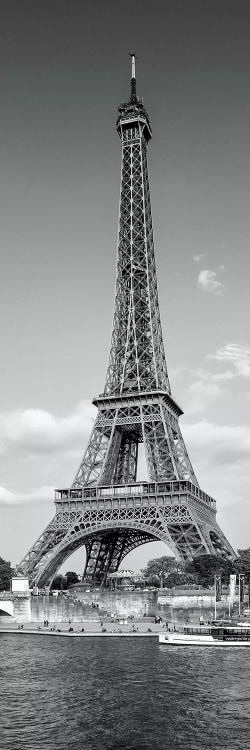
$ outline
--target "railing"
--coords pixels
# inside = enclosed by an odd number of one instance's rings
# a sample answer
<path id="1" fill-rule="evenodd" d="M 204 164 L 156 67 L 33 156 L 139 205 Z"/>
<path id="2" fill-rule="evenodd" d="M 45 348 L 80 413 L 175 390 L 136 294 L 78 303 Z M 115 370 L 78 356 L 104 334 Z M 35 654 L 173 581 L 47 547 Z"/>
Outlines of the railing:
<path id="1" fill-rule="evenodd" d="M 181 494 L 188 493 L 193 495 L 199 500 L 204 502 L 211 507 L 215 509 L 216 505 L 215 500 L 200 489 L 200 488 L 189 481 L 184 480 L 178 481 L 176 480 L 171 482 L 160 482 L 150 483 L 142 482 L 126 485 L 118 485 L 89 487 L 85 487 L 81 489 L 65 489 L 55 490 L 55 498 L 56 502 L 71 502 L 77 500 L 98 499 L 128 497 L 151 495 L 157 496 Z"/>

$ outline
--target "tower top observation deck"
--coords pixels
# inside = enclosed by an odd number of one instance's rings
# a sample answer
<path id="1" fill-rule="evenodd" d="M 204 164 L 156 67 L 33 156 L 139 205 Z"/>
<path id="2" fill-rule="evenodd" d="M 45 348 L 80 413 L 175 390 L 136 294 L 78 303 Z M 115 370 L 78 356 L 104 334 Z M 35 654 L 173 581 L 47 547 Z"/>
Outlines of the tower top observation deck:
<path id="1" fill-rule="evenodd" d="M 143 133 L 147 141 L 151 140 L 152 133 L 148 114 L 143 104 L 143 100 L 137 97 L 136 88 L 136 57 L 135 53 L 131 53 L 131 86 L 130 97 L 128 101 L 119 105 L 118 110 L 119 114 L 117 122 L 117 131 L 121 137 L 122 130 L 132 126 L 134 121 L 137 123 L 140 122 L 143 126 Z"/>

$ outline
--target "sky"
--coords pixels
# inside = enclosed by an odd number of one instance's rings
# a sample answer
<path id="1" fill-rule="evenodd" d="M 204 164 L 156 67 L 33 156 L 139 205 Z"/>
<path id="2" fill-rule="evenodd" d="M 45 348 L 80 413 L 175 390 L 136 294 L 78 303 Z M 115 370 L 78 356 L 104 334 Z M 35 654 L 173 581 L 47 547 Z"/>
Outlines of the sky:
<path id="1" fill-rule="evenodd" d="M 173 396 L 185 411 L 179 422 L 201 487 L 216 498 L 219 522 L 235 549 L 250 547 L 250 334 L 249 330 L 250 232 L 249 196 L 250 192 L 250 8 L 248 0 L 164 0 L 128 2 L 92 0 L 13 0 L 0 2 L 0 94 L 1 102 L 0 249 L 1 263 L 0 286 L 0 556 L 17 564 L 54 515 L 53 487 L 71 486 L 96 414 L 90 400 L 103 390 L 110 344 L 114 294 L 121 150 L 116 128 L 117 106 L 129 96 L 129 52 L 137 51 L 137 89 L 149 113 L 153 134 L 148 155 L 161 318 Z M 126 567 L 141 568 L 149 558 L 169 551 L 159 542 L 141 548 L 127 556 Z M 84 557 L 82 550 L 69 566 L 81 569 Z"/>

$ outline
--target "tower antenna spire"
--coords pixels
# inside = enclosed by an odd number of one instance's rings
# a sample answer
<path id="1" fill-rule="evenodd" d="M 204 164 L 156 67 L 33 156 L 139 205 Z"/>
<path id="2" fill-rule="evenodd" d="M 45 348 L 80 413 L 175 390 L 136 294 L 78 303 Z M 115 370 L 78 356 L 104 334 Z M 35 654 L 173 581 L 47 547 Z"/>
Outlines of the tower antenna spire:
<path id="1" fill-rule="evenodd" d="M 134 52 L 130 53 L 131 61 L 131 96 L 130 98 L 132 103 L 136 102 L 137 98 L 136 91 L 136 65 L 135 67 L 136 56 Z"/>

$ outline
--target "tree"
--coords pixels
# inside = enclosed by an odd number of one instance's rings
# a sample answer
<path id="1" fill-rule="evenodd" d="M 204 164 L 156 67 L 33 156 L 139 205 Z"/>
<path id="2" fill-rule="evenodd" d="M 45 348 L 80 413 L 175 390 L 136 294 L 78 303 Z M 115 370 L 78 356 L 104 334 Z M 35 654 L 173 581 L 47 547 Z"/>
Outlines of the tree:
<path id="1" fill-rule="evenodd" d="M 52 591 L 53 589 L 58 590 L 65 590 L 67 587 L 66 580 L 64 576 L 59 574 L 57 575 L 56 575 L 52 582 L 51 587 Z"/>
<path id="2" fill-rule="evenodd" d="M 238 554 L 238 558 L 235 560 L 234 565 L 234 572 L 239 573 L 243 573 L 245 576 L 245 580 L 247 584 L 250 584 L 250 548 L 246 548 L 248 549 L 241 549 L 237 550 Z"/>
<path id="3" fill-rule="evenodd" d="M 51 589 L 62 590 L 68 589 L 69 587 L 70 586 L 79 583 L 79 578 L 77 574 L 73 571 L 68 571 L 64 576 L 61 574 L 57 574 L 53 580 L 51 585 Z"/>
<path id="4" fill-rule="evenodd" d="M 147 583 L 156 587 L 163 586 L 170 588 L 176 586 L 192 584 L 201 585 L 205 587 L 213 585 L 215 574 L 222 576 L 222 583 L 228 583 L 230 574 L 237 571 L 245 573 L 246 578 L 246 582 L 250 581 L 250 550 L 239 550 L 240 558 L 240 563 L 238 560 L 233 562 L 224 558 L 214 555 L 204 554 L 185 562 L 181 562 L 170 556 L 166 556 L 148 561 L 146 568 L 142 572 Z M 249 579 L 246 577 L 249 573 Z"/>
<path id="5" fill-rule="evenodd" d="M 14 573 L 13 569 L 11 567 L 10 562 L 5 561 L 5 560 L 0 557 L 0 591 L 10 591 L 11 579 Z"/>
<path id="6" fill-rule="evenodd" d="M 231 561 L 215 555 L 206 554 L 195 557 L 192 561 L 188 561 L 185 566 L 186 572 L 193 577 L 193 582 L 205 586 L 212 586 L 214 581 L 214 575 L 222 575 L 222 582 L 228 583 L 229 575 L 234 572 L 234 563 Z"/>
<path id="7" fill-rule="evenodd" d="M 145 569 L 141 571 L 146 583 L 160 587 L 161 580 L 163 577 L 171 567 L 174 561 L 174 558 L 167 556 L 163 556 L 163 557 L 150 560 L 147 564 Z"/>
<path id="8" fill-rule="evenodd" d="M 79 578 L 77 574 L 73 571 L 68 571 L 65 576 L 66 584 L 66 588 L 69 588 L 69 586 L 79 583 Z"/>
<path id="9" fill-rule="evenodd" d="M 146 582 L 150 585 L 165 587 L 172 587 L 177 585 L 186 584 L 189 580 L 185 570 L 185 564 L 169 556 L 162 556 L 164 557 L 153 559 L 148 562 L 146 567 L 142 572 Z"/>

